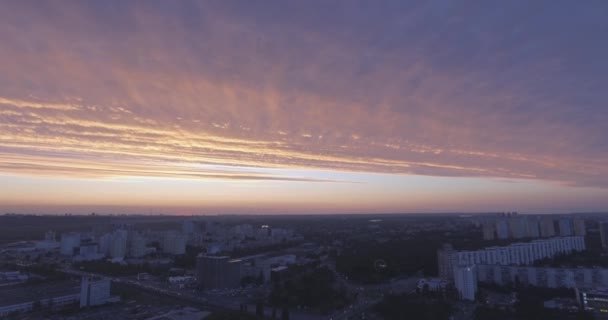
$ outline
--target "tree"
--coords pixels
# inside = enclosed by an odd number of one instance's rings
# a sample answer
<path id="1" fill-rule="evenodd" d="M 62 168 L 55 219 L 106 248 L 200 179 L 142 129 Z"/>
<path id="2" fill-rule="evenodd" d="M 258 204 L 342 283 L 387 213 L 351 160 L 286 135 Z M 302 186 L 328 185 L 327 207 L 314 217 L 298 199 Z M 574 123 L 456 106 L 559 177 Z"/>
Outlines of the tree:
<path id="1" fill-rule="evenodd" d="M 282 309 L 281 320 L 289 320 L 289 312 L 288 307 L 287 309 L 286 307 Z"/>

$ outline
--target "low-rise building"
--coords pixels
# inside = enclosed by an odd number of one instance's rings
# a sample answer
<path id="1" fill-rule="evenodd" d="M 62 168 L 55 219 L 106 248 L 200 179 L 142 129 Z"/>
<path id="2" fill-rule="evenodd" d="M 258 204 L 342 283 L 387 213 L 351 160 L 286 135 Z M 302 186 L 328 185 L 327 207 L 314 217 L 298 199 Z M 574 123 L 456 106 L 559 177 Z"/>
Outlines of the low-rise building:
<path id="1" fill-rule="evenodd" d="M 239 287 L 242 275 L 241 272 L 241 265 L 242 261 L 239 259 L 232 259 L 227 256 L 217 256 L 199 255 L 197 259 L 197 279 L 199 287 L 208 290 L 217 289 L 232 288 Z"/>
<path id="2" fill-rule="evenodd" d="M 80 299 L 80 307 L 85 307 L 102 305 L 107 303 L 111 299 L 110 290 L 111 284 L 110 279 L 105 278 L 101 278 L 97 279 L 89 277 L 83 277 L 81 282 Z"/>
<path id="3" fill-rule="evenodd" d="M 31 286 L 13 286 L 0 288 L 0 318 L 8 316 L 9 314 L 30 312 L 36 309 L 51 308 L 61 308 L 68 305 L 76 305 L 80 299 L 80 291 L 77 283 L 69 281 L 58 283 L 46 284 Z"/>

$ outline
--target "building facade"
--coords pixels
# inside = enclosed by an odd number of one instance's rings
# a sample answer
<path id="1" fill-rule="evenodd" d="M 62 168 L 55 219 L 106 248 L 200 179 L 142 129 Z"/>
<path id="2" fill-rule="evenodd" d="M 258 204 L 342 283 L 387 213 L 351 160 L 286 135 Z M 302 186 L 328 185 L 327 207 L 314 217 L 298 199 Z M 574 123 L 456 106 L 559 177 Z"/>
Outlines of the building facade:
<path id="1" fill-rule="evenodd" d="M 477 288 L 477 267 L 474 265 L 467 266 L 460 266 L 454 268 L 454 284 L 459 294 L 461 299 L 465 300 L 474 301 L 476 296 Z"/>
<path id="2" fill-rule="evenodd" d="M 186 236 L 178 232 L 174 231 L 167 231 L 163 236 L 162 249 L 164 253 L 174 255 L 180 255 L 185 254 L 186 243 L 187 241 Z"/>
<path id="3" fill-rule="evenodd" d="M 232 259 L 227 256 L 217 256 L 199 255 L 197 259 L 197 283 L 199 287 L 206 290 L 230 288 L 234 288 L 240 286 L 241 276 L 241 260 L 237 259 Z"/>
<path id="4" fill-rule="evenodd" d="M 541 237 L 546 238 L 551 237 L 555 237 L 556 234 L 555 229 L 554 221 L 552 217 L 542 217 L 540 221 L 540 229 Z"/>
<path id="5" fill-rule="evenodd" d="M 75 251 L 75 249 L 79 247 L 80 245 L 81 235 L 78 233 L 63 233 L 65 234 L 61 234 L 60 247 L 60 253 L 63 255 L 70 256 L 74 255 Z"/>
<path id="6" fill-rule="evenodd" d="M 478 282 L 491 283 L 499 285 L 528 285 L 549 288 L 575 288 L 608 287 L 608 269 L 590 268 L 561 268 L 518 266 L 482 265 L 478 265 Z"/>
<path id="7" fill-rule="evenodd" d="M 80 302 L 80 307 L 86 307 L 102 305 L 107 303 L 110 298 L 110 292 L 111 284 L 110 280 L 106 278 L 96 279 L 88 277 L 83 277 L 81 281 Z"/>
<path id="8" fill-rule="evenodd" d="M 455 252 L 454 248 L 449 244 L 444 244 L 442 248 L 437 252 L 438 258 L 438 265 L 439 277 L 444 280 L 453 280 L 453 272 L 452 256 Z"/>
<path id="9" fill-rule="evenodd" d="M 496 247 L 491 247 L 473 251 L 456 251 L 452 253 L 452 265 L 456 266 L 478 264 L 515 265 L 526 265 L 545 258 L 549 258 L 561 254 L 568 254 L 577 251 L 582 251 L 586 250 L 584 237 L 578 236 L 571 237 L 561 237 L 546 239 L 540 239 L 525 243 L 515 243 L 508 246 Z"/>
<path id="10" fill-rule="evenodd" d="M 601 240 L 602 246 L 605 250 L 608 249 L 608 221 L 604 222 L 600 222 L 599 226 L 600 230 Z"/>

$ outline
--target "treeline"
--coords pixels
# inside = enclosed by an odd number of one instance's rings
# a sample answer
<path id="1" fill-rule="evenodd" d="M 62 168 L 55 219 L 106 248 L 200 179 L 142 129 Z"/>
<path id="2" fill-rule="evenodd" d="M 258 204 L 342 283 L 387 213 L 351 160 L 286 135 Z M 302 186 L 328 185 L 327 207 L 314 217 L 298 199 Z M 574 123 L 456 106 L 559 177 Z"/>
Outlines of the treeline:
<path id="1" fill-rule="evenodd" d="M 351 300 L 345 288 L 337 285 L 336 276 L 334 272 L 327 268 L 323 267 L 306 273 L 298 277 L 293 278 L 282 283 L 275 283 L 275 284 L 268 298 L 269 305 L 276 307 L 305 307 L 323 313 L 327 313 L 337 309 L 343 309 Z"/>
<path id="2" fill-rule="evenodd" d="M 430 297 L 426 295 L 419 295 L 402 294 L 398 295 L 388 295 L 374 307 L 373 311 L 380 315 L 382 319 L 393 320 L 406 320 L 413 319 L 436 320 L 449 320 L 452 313 L 452 308 L 450 303 L 447 299 L 440 297 Z"/>

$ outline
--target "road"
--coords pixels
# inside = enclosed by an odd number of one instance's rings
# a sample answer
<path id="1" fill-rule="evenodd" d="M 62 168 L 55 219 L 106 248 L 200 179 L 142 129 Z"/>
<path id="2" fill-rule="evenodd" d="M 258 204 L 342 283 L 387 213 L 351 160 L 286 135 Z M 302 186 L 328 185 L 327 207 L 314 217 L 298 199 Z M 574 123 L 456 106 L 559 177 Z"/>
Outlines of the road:
<path id="1" fill-rule="evenodd" d="M 65 268 L 60 270 L 65 273 L 76 276 L 85 277 L 98 277 L 109 278 L 112 282 L 136 288 L 144 291 L 177 299 L 204 307 L 210 311 L 215 311 L 233 309 L 226 305 L 212 304 L 205 298 L 194 294 L 190 294 L 183 292 L 178 292 L 163 288 L 141 283 L 131 280 L 123 279 L 116 277 L 109 277 L 105 275 Z M 239 306 L 237 303 L 236 309 L 237 311 Z"/>
<path id="2" fill-rule="evenodd" d="M 308 313 L 297 310 L 290 310 L 290 318 L 294 320 L 311 320 L 330 319 L 335 320 L 358 319 L 364 318 L 364 315 L 370 313 L 370 308 L 382 300 L 385 293 L 392 292 L 410 292 L 416 289 L 418 278 L 413 278 L 395 279 L 386 283 L 376 285 L 360 286 L 349 281 L 335 270 L 335 266 L 330 263 L 323 264 L 336 273 L 339 284 L 343 285 L 350 293 L 358 293 L 357 301 L 350 306 L 329 316 L 322 316 Z M 100 277 L 110 278 L 112 282 L 129 286 L 152 293 L 178 299 L 190 303 L 203 307 L 210 311 L 214 311 L 239 310 L 242 303 L 239 298 L 231 295 L 218 295 L 194 293 L 183 290 L 175 290 L 142 283 L 134 280 L 123 279 L 116 277 L 109 277 L 99 274 L 66 268 L 60 270 L 65 273 L 77 276 Z M 249 296 L 260 296 L 262 292 L 251 292 Z M 270 317 L 271 309 L 266 307 L 266 314 Z"/>
<path id="3" fill-rule="evenodd" d="M 338 282 L 346 288 L 350 293 L 358 293 L 356 302 L 352 305 L 331 315 L 328 319 L 335 320 L 358 319 L 365 319 L 365 315 L 371 313 L 369 309 L 382 300 L 384 294 L 391 292 L 395 293 L 410 292 L 415 290 L 419 279 L 417 277 L 392 279 L 388 283 L 384 283 L 376 285 L 369 285 L 363 286 L 354 284 L 348 280 L 336 270 L 335 265 L 329 261 L 325 261 L 322 265 L 333 271 L 337 276 Z"/>

